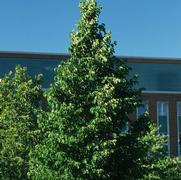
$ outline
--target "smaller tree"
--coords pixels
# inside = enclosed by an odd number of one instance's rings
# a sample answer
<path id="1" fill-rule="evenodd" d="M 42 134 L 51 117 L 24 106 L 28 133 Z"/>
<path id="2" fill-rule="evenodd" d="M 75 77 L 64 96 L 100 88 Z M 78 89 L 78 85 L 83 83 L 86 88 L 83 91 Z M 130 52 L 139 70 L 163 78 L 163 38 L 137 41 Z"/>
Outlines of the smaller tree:
<path id="1" fill-rule="evenodd" d="M 27 179 L 28 165 L 28 154 L 31 148 L 35 145 L 37 140 L 34 136 L 34 133 L 37 128 L 37 117 L 41 110 L 40 107 L 40 102 L 42 101 L 43 93 L 40 83 L 41 83 L 41 76 L 38 76 L 33 79 L 27 74 L 27 69 L 17 66 L 14 73 L 10 72 L 9 74 L 4 76 L 1 80 L 0 85 L 0 179 Z"/>
<path id="2" fill-rule="evenodd" d="M 172 158 L 168 157 L 165 157 L 150 165 L 149 168 L 149 173 L 144 176 L 143 180 L 163 180 L 161 179 L 170 180 L 180 180 L 181 178 L 181 159 L 177 157 Z"/>
<path id="3" fill-rule="evenodd" d="M 157 163 L 158 160 L 164 158 L 165 156 L 163 145 L 165 141 L 164 137 L 158 134 L 158 130 L 155 125 L 150 120 L 149 116 L 145 113 L 144 115 L 140 117 L 137 121 L 133 121 L 130 125 L 129 131 L 124 134 L 120 140 L 121 143 L 120 143 L 122 151 L 118 151 L 120 152 L 116 155 L 122 157 L 117 163 L 119 175 L 115 178 L 122 177 L 124 177 L 124 179 L 139 179 L 143 177 L 151 172 L 151 168 L 150 170 L 151 165 Z M 110 168 L 112 167 L 111 165 Z"/>
<path id="4" fill-rule="evenodd" d="M 135 168 L 133 168 L 133 170 L 132 174 L 137 175 L 132 179 L 153 180 L 180 180 L 181 178 L 181 159 L 179 158 L 174 157 L 170 157 L 166 155 L 166 152 L 164 147 L 166 142 L 166 137 L 158 133 L 158 129 L 154 123 L 151 123 L 147 114 L 145 114 L 139 119 L 140 120 L 135 122 L 133 130 L 134 131 L 132 135 L 134 136 L 135 140 L 133 141 L 137 148 L 132 148 L 136 151 L 132 157 L 133 158 L 135 158 L 136 162 L 137 162 Z M 145 121 L 147 118 L 147 122 Z"/>

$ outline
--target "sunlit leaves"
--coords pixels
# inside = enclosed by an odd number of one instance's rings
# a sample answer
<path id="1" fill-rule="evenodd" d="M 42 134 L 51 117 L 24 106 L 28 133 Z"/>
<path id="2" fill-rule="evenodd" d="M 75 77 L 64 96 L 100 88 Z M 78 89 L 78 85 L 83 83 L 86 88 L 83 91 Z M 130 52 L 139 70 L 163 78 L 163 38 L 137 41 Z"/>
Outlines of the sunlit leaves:
<path id="1" fill-rule="evenodd" d="M 114 57 L 114 44 L 111 40 L 111 33 L 106 31 L 104 24 L 99 23 L 99 16 L 101 9 L 97 4 L 95 0 L 85 0 L 80 2 L 81 17 L 75 30 L 71 32 L 71 43 L 69 48 L 71 55 L 70 59 L 63 62 L 56 68 L 56 72 L 55 81 L 47 91 L 46 95 L 48 102 L 48 110 L 38 121 L 39 126 L 44 129 L 43 141 L 34 148 L 30 154 L 30 167 L 29 178 L 35 179 L 70 179 L 138 179 L 143 177 L 150 172 L 150 163 L 155 163 L 155 158 L 161 158 L 162 154 L 158 152 L 162 150 L 164 142 L 155 133 L 154 129 L 149 123 L 149 119 L 146 114 L 138 121 L 131 121 L 130 116 L 141 103 L 141 89 L 136 89 L 137 76 L 131 77 L 129 73 L 131 68 L 127 66 L 125 61 Z"/>
<path id="2" fill-rule="evenodd" d="M 41 79 L 40 75 L 33 80 L 27 73 L 27 69 L 16 66 L 15 73 L 11 72 L 3 77 L 0 83 L 0 179 L 28 179 L 27 173 L 28 171 L 28 163 L 29 159 L 28 155 L 31 148 L 32 149 L 38 140 L 36 136 L 35 130 L 37 130 L 37 119 L 40 112 L 40 104 L 42 101 L 42 92 L 40 84 Z"/>

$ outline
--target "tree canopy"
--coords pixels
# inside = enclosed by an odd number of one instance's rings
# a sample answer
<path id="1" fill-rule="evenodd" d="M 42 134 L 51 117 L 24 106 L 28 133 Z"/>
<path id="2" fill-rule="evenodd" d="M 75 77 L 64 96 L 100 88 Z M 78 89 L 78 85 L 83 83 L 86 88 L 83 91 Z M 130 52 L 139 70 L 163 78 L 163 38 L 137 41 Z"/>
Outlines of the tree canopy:
<path id="1" fill-rule="evenodd" d="M 3 77 L 0 83 L 0 179 L 50 179 L 71 180 L 78 179 L 82 180 L 97 179 L 170 179 L 180 179 L 181 162 L 179 158 L 171 158 L 165 156 L 164 149 L 165 137 L 158 134 L 158 130 L 150 120 L 147 112 L 135 120 L 131 119 L 131 114 L 135 113 L 136 108 L 142 105 L 141 89 L 136 88 L 137 80 L 137 76 L 130 76 L 131 69 L 124 60 L 114 56 L 114 48 L 116 44 L 111 41 L 111 32 L 107 32 L 104 24 L 99 22 L 99 15 L 101 11 L 101 7 L 97 4 L 96 0 L 85 0 L 80 2 L 81 17 L 76 27 L 76 30 L 71 33 L 71 43 L 69 49 L 71 56 L 68 60 L 62 61 L 56 69 L 56 75 L 53 83 L 48 89 L 44 90 L 41 87 L 41 77 L 38 76 L 32 79 L 27 73 L 27 69 L 18 66 L 15 71 Z"/>
<path id="2" fill-rule="evenodd" d="M 34 132 L 37 128 L 37 118 L 40 113 L 40 103 L 42 100 L 42 96 L 43 92 L 40 84 L 41 80 L 40 76 L 35 78 L 34 81 L 27 73 L 27 69 L 17 66 L 15 72 L 11 72 L 7 75 L 2 78 L 0 84 L 0 179 L 27 179 L 29 155 L 28 155 L 30 150 L 35 144 L 36 140 Z"/>
<path id="3" fill-rule="evenodd" d="M 97 5 L 96 0 L 86 0 L 80 2 L 81 18 L 77 25 L 76 30 L 71 33 L 71 43 L 69 50 L 71 54 L 71 58 L 57 66 L 55 81 L 47 92 L 48 105 L 50 109 L 42 119 L 39 125 L 45 129 L 45 137 L 41 144 L 37 145 L 34 151 L 31 152 L 31 162 L 30 177 L 40 179 L 44 177 L 62 179 L 104 179 L 135 178 L 137 179 L 148 173 L 147 164 L 153 162 L 155 157 L 159 158 L 163 155 L 161 142 L 165 141 L 157 134 L 149 119 L 146 114 L 136 122 L 131 121 L 130 116 L 141 103 L 141 89 L 136 89 L 137 77 L 130 77 L 130 70 L 125 61 L 118 59 L 114 56 L 114 44 L 111 40 L 111 33 L 106 31 L 104 24 L 99 23 L 99 15 L 101 11 L 101 7 Z M 126 124 L 129 124 L 129 131 L 124 131 Z"/>

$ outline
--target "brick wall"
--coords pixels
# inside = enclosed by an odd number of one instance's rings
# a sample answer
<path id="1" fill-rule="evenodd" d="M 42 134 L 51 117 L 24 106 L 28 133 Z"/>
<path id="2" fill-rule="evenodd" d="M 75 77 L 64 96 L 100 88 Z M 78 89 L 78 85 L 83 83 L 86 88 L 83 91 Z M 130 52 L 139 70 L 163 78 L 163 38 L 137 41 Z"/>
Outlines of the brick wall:
<path id="1" fill-rule="evenodd" d="M 160 101 L 167 101 L 169 104 L 169 123 L 170 141 L 170 155 L 177 156 L 178 154 L 178 140 L 177 133 L 178 135 L 177 128 L 177 101 L 181 101 L 181 94 L 165 94 L 147 93 L 143 93 L 143 96 L 144 100 L 148 100 L 149 104 L 149 113 L 152 120 L 156 123 L 157 121 L 157 102 Z"/>

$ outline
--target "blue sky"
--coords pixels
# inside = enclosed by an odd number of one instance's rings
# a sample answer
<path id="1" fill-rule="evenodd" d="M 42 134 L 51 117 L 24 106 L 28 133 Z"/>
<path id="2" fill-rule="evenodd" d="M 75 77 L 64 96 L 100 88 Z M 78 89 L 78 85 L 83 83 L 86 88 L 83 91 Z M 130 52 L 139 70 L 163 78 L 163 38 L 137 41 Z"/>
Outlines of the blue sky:
<path id="1" fill-rule="evenodd" d="M 99 22 L 105 22 L 107 29 L 112 31 L 112 40 L 117 41 L 117 45 L 115 49 L 117 55 L 128 56 L 164 57 L 172 57 L 181 58 L 181 0 L 99 0 L 103 7 Z M 57 53 L 68 53 L 69 37 L 69 33 L 74 27 L 79 18 L 79 7 L 78 9 L 79 0 L 0 0 L 0 51 L 19 51 L 34 52 Z"/>

